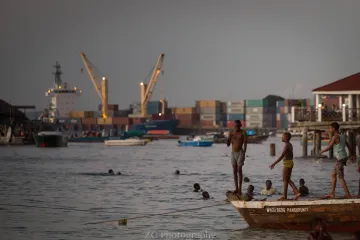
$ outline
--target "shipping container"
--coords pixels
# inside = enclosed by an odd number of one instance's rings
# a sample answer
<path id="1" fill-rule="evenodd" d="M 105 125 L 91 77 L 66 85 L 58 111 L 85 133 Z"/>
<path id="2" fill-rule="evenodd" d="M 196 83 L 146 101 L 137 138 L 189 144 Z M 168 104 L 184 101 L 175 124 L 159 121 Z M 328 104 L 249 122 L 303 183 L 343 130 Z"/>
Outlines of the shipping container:
<path id="1" fill-rule="evenodd" d="M 261 121 L 246 121 L 246 127 L 249 128 L 262 128 L 263 126 L 263 122 Z"/>
<path id="2" fill-rule="evenodd" d="M 223 113 L 227 113 L 227 103 L 225 102 L 220 102 L 220 112 Z"/>
<path id="3" fill-rule="evenodd" d="M 267 108 L 263 108 L 263 113 L 266 114 L 276 114 L 276 107 L 265 107 Z"/>
<path id="4" fill-rule="evenodd" d="M 245 109 L 245 113 L 248 114 L 263 114 L 264 110 L 264 108 L 262 107 L 246 107 Z"/>
<path id="5" fill-rule="evenodd" d="M 88 125 L 92 124 L 96 124 L 97 120 L 96 118 L 82 118 L 81 120 L 82 124 L 87 124 Z"/>
<path id="6" fill-rule="evenodd" d="M 282 114 L 278 113 L 276 115 L 276 120 L 278 121 L 282 120 L 280 118 L 280 115 Z"/>
<path id="7" fill-rule="evenodd" d="M 261 114 L 247 114 L 245 115 L 246 121 L 263 121 L 264 114 L 263 116 L 262 112 Z"/>
<path id="8" fill-rule="evenodd" d="M 239 100 L 241 101 L 228 101 L 227 104 L 228 108 L 241 108 L 245 107 L 245 101 L 243 100 Z"/>
<path id="9" fill-rule="evenodd" d="M 202 114 L 220 114 L 220 108 L 203 107 L 202 107 L 199 108 L 199 113 Z"/>
<path id="10" fill-rule="evenodd" d="M 97 124 L 100 125 L 110 125 L 114 124 L 112 122 L 112 118 L 110 117 L 105 119 L 103 118 L 97 118 Z"/>
<path id="11" fill-rule="evenodd" d="M 74 118 L 83 118 L 94 117 L 94 111 L 70 111 L 69 113 L 69 117 Z"/>
<path id="12" fill-rule="evenodd" d="M 217 124 L 216 123 L 216 122 L 211 120 L 201 120 L 200 122 L 200 126 L 203 127 L 212 127 Z"/>
<path id="13" fill-rule="evenodd" d="M 132 119 L 127 117 L 113 117 L 112 119 L 112 123 L 114 124 L 123 125 L 121 124 L 127 125 L 131 125 Z"/>
<path id="14" fill-rule="evenodd" d="M 269 95 L 267 96 L 262 100 L 266 101 L 266 106 L 263 107 L 276 107 L 277 105 L 277 101 L 281 101 L 285 99 L 281 97 L 276 95 Z"/>
<path id="15" fill-rule="evenodd" d="M 281 107 L 285 106 L 285 101 L 283 100 L 279 100 L 281 101 L 277 101 L 277 107 Z"/>
<path id="16" fill-rule="evenodd" d="M 269 106 L 267 104 L 267 100 L 263 100 L 264 99 L 260 100 L 246 100 L 245 104 L 247 108 L 248 107 L 265 107 Z"/>
<path id="17" fill-rule="evenodd" d="M 174 108 L 173 113 L 176 114 L 195 114 L 196 112 L 196 108 L 192 107 L 188 107 L 184 108 Z"/>
<path id="18" fill-rule="evenodd" d="M 241 120 L 245 120 L 245 115 L 243 114 L 228 114 L 227 117 L 227 121 Z"/>
<path id="19" fill-rule="evenodd" d="M 227 112 L 230 113 L 244 113 L 245 111 L 245 106 L 243 105 L 234 105 L 232 106 L 228 106 L 227 108 Z"/>
<path id="20" fill-rule="evenodd" d="M 220 101 L 216 100 L 198 100 L 200 101 L 196 101 L 196 107 L 199 108 L 204 108 L 202 107 L 211 108 L 220 108 Z"/>
<path id="21" fill-rule="evenodd" d="M 277 129 L 281 129 L 281 122 L 282 121 L 278 120 L 276 122 L 276 127 Z"/>
<path id="22" fill-rule="evenodd" d="M 153 135 L 166 135 L 170 134 L 168 130 L 150 130 L 146 132 L 148 133 L 146 134 Z"/>
<path id="23" fill-rule="evenodd" d="M 179 123 L 177 127 L 180 128 L 192 128 L 194 126 L 199 124 L 199 121 L 195 122 L 194 122 L 191 120 L 179 120 Z"/>
<path id="24" fill-rule="evenodd" d="M 206 120 L 219 121 L 220 119 L 220 115 L 216 114 L 200 114 L 200 120 Z"/>
<path id="25" fill-rule="evenodd" d="M 119 110 L 118 105 L 119 104 L 108 104 L 108 110 L 115 111 Z M 99 104 L 98 109 L 100 112 L 102 109 L 102 104 Z"/>
<path id="26" fill-rule="evenodd" d="M 130 110 L 119 110 L 114 112 L 114 117 L 126 117 L 130 114 Z"/>

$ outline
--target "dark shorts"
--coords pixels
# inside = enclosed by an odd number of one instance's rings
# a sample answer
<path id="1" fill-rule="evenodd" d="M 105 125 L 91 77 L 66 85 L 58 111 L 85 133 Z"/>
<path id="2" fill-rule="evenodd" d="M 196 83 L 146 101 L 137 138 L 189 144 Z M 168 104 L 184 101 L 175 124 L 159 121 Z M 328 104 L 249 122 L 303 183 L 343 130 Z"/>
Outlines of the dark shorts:
<path id="1" fill-rule="evenodd" d="M 336 162 L 333 169 L 333 174 L 338 175 L 336 176 L 340 179 L 343 179 L 344 177 L 344 166 L 346 166 L 346 161 L 348 160 L 347 156 L 346 158 L 338 160 Z"/>

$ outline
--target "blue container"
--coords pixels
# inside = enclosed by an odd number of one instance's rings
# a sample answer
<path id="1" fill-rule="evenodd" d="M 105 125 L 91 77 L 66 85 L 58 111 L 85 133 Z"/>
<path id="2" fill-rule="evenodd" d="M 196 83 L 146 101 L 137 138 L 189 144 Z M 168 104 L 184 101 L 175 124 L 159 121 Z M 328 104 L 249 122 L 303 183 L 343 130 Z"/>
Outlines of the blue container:
<path id="1" fill-rule="evenodd" d="M 284 100 L 279 100 L 281 101 L 277 101 L 276 104 L 277 107 L 281 107 L 285 106 L 285 104 Z"/>
<path id="2" fill-rule="evenodd" d="M 251 136 L 256 135 L 256 131 L 253 129 L 248 130 L 250 129 L 246 130 L 246 134 L 249 136 Z"/>
<path id="3" fill-rule="evenodd" d="M 245 120 L 245 114 L 228 114 L 227 116 L 227 120 L 230 121 L 241 120 L 239 121 L 244 120 Z"/>

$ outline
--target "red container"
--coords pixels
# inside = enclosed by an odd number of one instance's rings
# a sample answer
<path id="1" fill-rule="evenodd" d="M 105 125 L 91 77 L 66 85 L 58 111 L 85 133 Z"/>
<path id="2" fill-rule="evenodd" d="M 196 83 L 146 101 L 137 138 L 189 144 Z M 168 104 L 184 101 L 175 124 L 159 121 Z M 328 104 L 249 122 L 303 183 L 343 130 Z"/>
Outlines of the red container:
<path id="1" fill-rule="evenodd" d="M 113 124 L 122 125 L 122 124 L 126 125 L 130 124 L 130 120 L 132 120 L 127 117 L 114 117 L 112 118 L 112 122 Z"/>
<path id="2" fill-rule="evenodd" d="M 192 119 L 188 120 L 184 120 L 180 119 L 179 121 L 179 125 L 176 127 L 181 128 L 190 128 L 199 123 L 199 121 L 195 121 Z"/>
<path id="3" fill-rule="evenodd" d="M 282 121 L 278 120 L 276 122 L 276 127 L 277 129 L 281 129 L 281 122 Z"/>
<path id="4" fill-rule="evenodd" d="M 147 133 L 150 135 L 168 135 L 169 133 L 169 131 L 167 130 L 149 130 Z"/>
<path id="5" fill-rule="evenodd" d="M 91 124 L 96 124 L 97 121 L 96 118 L 82 118 L 81 120 L 82 124 L 88 125 Z"/>

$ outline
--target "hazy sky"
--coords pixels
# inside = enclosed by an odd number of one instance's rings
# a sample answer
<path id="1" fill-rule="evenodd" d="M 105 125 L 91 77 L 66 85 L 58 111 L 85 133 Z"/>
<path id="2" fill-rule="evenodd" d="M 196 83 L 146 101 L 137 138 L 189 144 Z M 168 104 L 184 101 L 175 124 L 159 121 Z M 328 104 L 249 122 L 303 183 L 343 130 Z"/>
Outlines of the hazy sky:
<path id="1" fill-rule="evenodd" d="M 164 83 L 165 95 L 171 106 L 193 106 L 195 100 L 204 99 L 235 100 L 261 98 L 268 94 L 276 94 L 286 97 L 311 97 L 311 89 L 360 71 L 360 29 L 359 0 L 179 0 L 56 0 L 0 0 L 0 62 L 1 78 L 0 97 L 15 104 L 34 104 L 41 109 L 47 102 L 44 92 L 54 83 L 53 66 L 59 60 L 64 73 L 63 80 L 84 90 L 83 95 L 78 101 L 77 109 L 95 109 L 100 102 L 82 62 L 79 54 L 82 50 L 101 72 L 109 76 L 109 101 L 126 108 L 131 102 L 140 100 L 139 82 L 144 80 L 161 52 L 165 52 L 164 75 L 160 78 L 152 99 L 161 99 L 161 84 Z M 82 76 L 80 68 L 84 68 Z"/>

